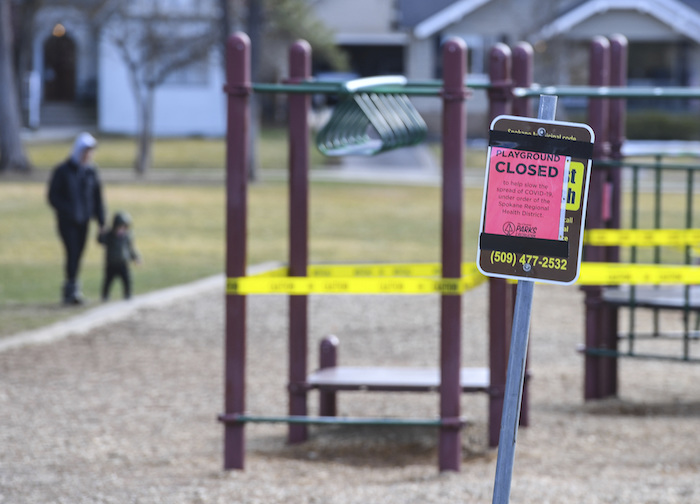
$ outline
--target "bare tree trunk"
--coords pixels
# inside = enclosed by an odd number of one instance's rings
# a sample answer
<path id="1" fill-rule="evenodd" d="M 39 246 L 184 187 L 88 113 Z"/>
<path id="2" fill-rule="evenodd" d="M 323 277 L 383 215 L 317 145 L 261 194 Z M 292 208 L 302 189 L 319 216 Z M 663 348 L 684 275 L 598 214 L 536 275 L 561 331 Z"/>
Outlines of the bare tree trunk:
<path id="1" fill-rule="evenodd" d="M 29 171 L 30 165 L 23 148 L 20 136 L 21 123 L 18 97 L 12 60 L 12 30 L 10 16 L 10 0 L 0 0 L 0 125 L 0 173 L 11 170 L 22 171 Z"/>
<path id="2" fill-rule="evenodd" d="M 233 31 L 232 12 L 230 6 L 230 0 L 219 0 L 221 13 L 221 31 L 222 41 L 221 45 L 222 49 L 222 63 L 225 73 L 226 65 L 226 52 L 225 50 L 228 38 Z"/>
<path id="3" fill-rule="evenodd" d="M 138 104 L 140 121 L 140 126 L 138 148 L 135 163 L 135 169 L 138 175 L 143 175 L 150 169 L 152 161 L 153 116 L 154 110 L 154 89 L 148 86 L 142 93 Z"/>

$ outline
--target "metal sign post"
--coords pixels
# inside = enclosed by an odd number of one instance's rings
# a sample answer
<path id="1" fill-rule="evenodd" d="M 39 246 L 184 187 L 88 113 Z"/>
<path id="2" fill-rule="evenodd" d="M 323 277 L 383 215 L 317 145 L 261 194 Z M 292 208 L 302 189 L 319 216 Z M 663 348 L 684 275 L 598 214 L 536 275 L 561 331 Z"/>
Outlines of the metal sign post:
<path id="1" fill-rule="evenodd" d="M 509 500 L 516 443 L 521 407 L 528 344 L 532 302 L 534 289 L 534 281 L 528 280 L 519 280 L 516 297 L 513 322 L 502 417 L 499 442 L 493 500 L 493 504 L 507 504 Z"/>
<path id="2" fill-rule="evenodd" d="M 479 263 L 486 274 L 518 279 L 504 400 L 493 496 L 493 504 L 506 504 L 509 500 L 523 389 L 535 279 L 543 279 L 559 283 L 571 283 L 578 275 L 578 271 L 567 271 L 564 277 L 551 277 L 551 270 L 569 270 L 555 265 L 575 263 L 575 269 L 580 268 L 580 242 L 571 243 L 576 237 L 570 234 L 564 224 L 570 222 L 571 216 L 564 212 L 572 207 L 567 206 L 567 187 L 571 181 L 571 155 L 559 160 L 562 156 L 551 153 L 558 152 L 561 134 L 551 134 L 556 125 L 547 123 L 546 128 L 538 124 L 529 130 L 515 126 L 504 128 L 491 145 L 500 145 L 500 155 L 516 155 L 515 159 L 543 159 L 547 154 L 549 163 L 521 163 L 489 160 L 489 173 L 493 167 L 497 186 L 489 188 L 488 172 L 484 194 L 479 251 Z M 534 180 L 559 177 L 552 181 L 546 206 L 538 199 L 530 198 L 525 191 L 513 188 L 522 186 L 542 189 L 541 182 L 519 182 L 527 174 Z M 537 119 L 544 121 L 555 121 L 557 96 L 541 95 Z M 586 182 L 576 210 L 583 214 L 585 207 Z M 528 220 L 539 207 L 543 210 L 535 219 Z M 487 201 L 490 196 L 491 214 L 489 221 Z M 554 141 L 547 144 L 547 128 Z M 499 154 L 498 148 L 493 154 L 490 147 L 489 157 Z M 578 222 L 582 233 L 583 223 L 582 216 Z M 593 131 L 585 140 L 593 141 Z M 556 156 L 560 164 L 556 165 L 552 156 Z M 570 255 L 578 253 L 573 262 Z M 511 174 L 509 179 L 503 178 L 506 174 Z"/>

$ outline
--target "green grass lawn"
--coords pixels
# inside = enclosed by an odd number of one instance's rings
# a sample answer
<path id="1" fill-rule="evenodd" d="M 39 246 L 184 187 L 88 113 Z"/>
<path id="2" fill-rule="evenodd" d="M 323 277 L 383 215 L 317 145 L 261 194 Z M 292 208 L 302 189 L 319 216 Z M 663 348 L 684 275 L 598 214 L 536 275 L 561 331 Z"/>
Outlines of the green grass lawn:
<path id="1" fill-rule="evenodd" d="M 318 183 L 312 187 L 310 222 L 310 258 L 311 262 L 398 261 L 435 261 L 439 259 L 440 213 L 439 190 L 435 188 L 401 187 Z M 144 264 L 133 266 L 134 294 L 144 293 L 222 272 L 224 263 L 224 188 L 217 186 L 139 184 L 137 179 L 133 183 L 105 184 L 105 197 L 109 211 L 126 210 L 133 216 L 135 244 L 144 257 Z M 39 326 L 75 313 L 81 309 L 65 309 L 58 302 L 62 281 L 63 253 L 55 228 L 54 216 L 45 199 L 46 186 L 42 183 L 21 181 L 13 177 L 0 184 L 0 336 Z M 248 263 L 254 264 L 266 261 L 287 261 L 287 184 L 267 182 L 250 185 Z M 153 146 L 153 170 L 165 169 L 185 174 L 200 169 L 224 169 L 225 143 L 221 138 L 156 139 Z M 136 148 L 135 139 L 116 136 L 100 136 L 96 160 L 102 168 L 131 170 Z M 286 132 L 283 128 L 264 128 L 261 133 L 257 150 L 261 170 L 286 168 L 288 155 Z M 97 241 L 94 223 L 82 263 L 81 279 L 91 307 L 97 302 L 102 278 L 102 250 Z M 28 143 L 26 147 L 29 158 L 39 172 L 47 172 L 69 154 L 72 140 Z M 473 255 L 481 191 L 467 190 L 467 201 L 473 202 L 466 216 L 470 225 L 466 227 L 467 253 Z M 311 165 L 316 168 L 335 163 L 311 148 Z M 467 156 L 467 163 L 484 164 L 484 152 L 475 152 Z M 112 299 L 120 296 L 119 285 L 114 285 Z M 440 146 L 430 145 L 438 160 Z"/>
<path id="2" fill-rule="evenodd" d="M 225 162 L 225 142 L 223 138 L 165 138 L 154 141 L 153 148 L 153 169 L 192 170 L 206 168 L 222 168 Z M 101 168 L 117 168 L 132 169 L 136 153 L 137 144 L 135 139 L 118 136 L 100 136 L 96 159 Z M 282 128 L 263 128 L 256 148 L 260 169 L 283 169 L 287 167 L 288 151 L 286 130 Z M 64 141 L 36 142 L 26 145 L 27 154 L 34 167 L 40 170 L 49 170 L 66 157 L 71 150 L 72 140 Z M 485 149 L 467 149 L 465 160 L 465 167 L 484 169 L 486 153 Z M 310 163 L 312 167 L 318 167 L 335 164 L 335 159 L 323 156 L 316 148 L 310 148 Z M 436 160 L 440 160 L 440 143 L 431 143 L 429 146 Z"/>
<path id="3" fill-rule="evenodd" d="M 437 262 L 440 257 L 440 189 L 432 187 L 313 183 L 310 195 L 310 259 L 312 263 L 335 262 Z M 133 267 L 134 293 L 139 294 L 224 272 L 225 189 L 219 185 L 159 185 L 134 183 L 106 184 L 105 195 L 109 211 L 126 210 L 133 216 L 135 245 L 144 256 L 144 264 Z M 47 204 L 45 183 L 0 179 L 0 336 L 43 325 L 76 313 L 83 308 L 64 308 L 59 304 L 62 275 L 63 252 L 56 232 L 53 213 Z M 287 260 L 288 204 L 287 185 L 279 181 L 252 184 L 249 189 L 248 264 Z M 223 169 L 224 140 L 199 139 L 157 140 L 154 145 L 154 169 L 192 171 L 198 168 Z M 83 287 L 92 307 L 98 302 L 102 273 L 103 251 L 96 241 L 94 224 L 81 268 Z M 130 169 L 136 143 L 131 138 L 101 137 L 98 160 L 101 167 Z M 464 232 L 464 261 L 473 261 L 475 257 L 482 188 L 465 189 Z M 286 168 L 287 148 L 284 130 L 265 130 L 260 140 L 261 169 Z M 52 142 L 27 145 L 29 156 L 40 170 L 48 170 L 67 155 L 71 142 Z M 681 197 L 669 194 L 664 207 L 664 218 L 681 219 Z M 485 151 L 467 151 L 466 166 L 473 170 L 481 170 L 485 163 Z M 312 148 L 312 163 L 321 167 L 325 160 Z M 112 299 L 120 297 L 119 285 L 114 285 Z M 641 208 L 651 207 L 648 195 Z M 439 147 L 432 145 L 432 149 L 439 160 Z M 665 226 L 680 227 L 669 222 L 664 222 Z"/>
<path id="4" fill-rule="evenodd" d="M 369 262 L 438 261 L 440 256 L 440 190 L 436 188 L 317 183 L 312 185 L 310 216 L 310 261 L 315 262 Z M 110 211 L 127 210 L 133 218 L 135 244 L 143 256 L 144 263 L 133 267 L 134 293 L 138 294 L 194 280 L 224 271 L 224 188 L 217 186 L 203 186 L 118 184 L 105 186 L 105 196 Z M 77 312 L 59 306 L 63 253 L 56 233 L 54 216 L 45 199 L 45 185 L 40 183 L 6 182 L 0 184 L 0 309 L 0 336 L 43 325 Z M 287 258 L 287 184 L 270 182 L 251 185 L 249 191 L 249 231 L 248 264 L 255 264 L 267 261 L 285 262 Z M 96 241 L 96 229 L 93 224 L 81 271 L 83 289 L 92 307 L 97 303 L 102 276 L 103 249 Z M 474 260 L 481 190 L 466 189 L 465 260 Z M 113 285 L 112 299 L 121 297 L 120 285 Z"/>
<path id="5" fill-rule="evenodd" d="M 225 161 L 225 140 L 221 138 L 171 138 L 157 139 L 153 144 L 153 169 L 193 170 L 203 168 L 223 168 Z M 132 138 L 117 136 L 100 136 L 96 159 L 101 168 L 117 168 L 132 169 L 136 155 L 137 141 Z M 286 131 L 281 128 L 266 128 L 262 130 L 257 150 L 258 162 L 262 169 L 275 168 L 285 168 L 287 164 L 287 142 Z M 28 158 L 38 170 L 48 170 L 68 156 L 72 145 L 72 140 L 64 141 L 37 142 L 26 145 Z M 315 149 L 311 149 L 311 166 L 319 166 L 328 161 Z"/>

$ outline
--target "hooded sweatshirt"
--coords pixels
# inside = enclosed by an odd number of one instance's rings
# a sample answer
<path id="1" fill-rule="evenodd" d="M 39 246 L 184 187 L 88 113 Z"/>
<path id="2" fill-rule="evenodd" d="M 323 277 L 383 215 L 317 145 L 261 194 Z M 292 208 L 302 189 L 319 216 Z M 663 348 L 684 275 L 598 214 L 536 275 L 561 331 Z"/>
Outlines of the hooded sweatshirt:
<path id="1" fill-rule="evenodd" d="M 97 145 L 97 141 L 90 133 L 84 132 L 78 135 L 75 140 L 73 146 L 70 158 L 74 162 L 79 165 L 84 151 L 87 149 L 95 149 Z"/>
<path id="2" fill-rule="evenodd" d="M 50 205 L 55 209 L 59 219 L 76 224 L 86 224 L 91 218 L 95 218 L 102 227 L 105 223 L 101 186 L 97 171 L 94 166 L 81 164 L 81 159 L 85 150 L 96 147 L 97 141 L 88 133 L 81 133 L 75 140 L 70 157 L 64 162 L 56 167 L 52 173 L 49 185 L 48 198 Z"/>

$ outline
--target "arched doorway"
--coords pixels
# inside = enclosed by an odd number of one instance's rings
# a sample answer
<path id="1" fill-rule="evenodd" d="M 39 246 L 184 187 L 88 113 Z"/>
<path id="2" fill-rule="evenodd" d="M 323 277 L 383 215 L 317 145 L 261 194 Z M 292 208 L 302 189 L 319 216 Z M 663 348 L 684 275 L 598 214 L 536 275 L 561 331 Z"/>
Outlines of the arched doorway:
<path id="1" fill-rule="evenodd" d="M 64 32 L 54 30 L 54 34 L 44 42 L 44 100 L 49 101 L 71 101 L 75 100 L 76 66 L 75 62 L 76 50 L 75 41 Z"/>

